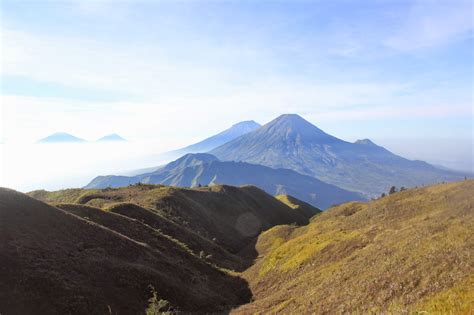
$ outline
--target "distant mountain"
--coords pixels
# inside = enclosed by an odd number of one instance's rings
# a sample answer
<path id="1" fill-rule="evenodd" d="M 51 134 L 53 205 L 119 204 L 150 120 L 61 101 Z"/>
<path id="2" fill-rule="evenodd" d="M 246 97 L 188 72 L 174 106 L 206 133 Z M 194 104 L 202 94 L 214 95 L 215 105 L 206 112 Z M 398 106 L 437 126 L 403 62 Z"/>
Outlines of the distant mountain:
<path id="1" fill-rule="evenodd" d="M 199 185 L 225 184 L 238 186 L 245 185 L 254 185 L 273 195 L 290 195 L 321 209 L 325 209 L 332 205 L 355 200 L 365 200 L 362 195 L 342 189 L 333 185 L 327 184 L 313 177 L 302 175 L 294 171 L 286 169 L 274 169 L 260 165 L 238 162 L 226 161 L 220 161 L 213 155 L 202 153 L 198 154 L 188 154 L 154 172 L 131 177 L 123 176 L 98 176 L 84 188 L 90 189 L 112 187 L 121 187 L 137 183 L 160 184 L 183 187 L 195 187 Z"/>
<path id="2" fill-rule="evenodd" d="M 85 142 L 86 140 L 79 138 L 67 133 L 62 132 L 58 132 L 39 140 L 37 143 L 76 143 Z"/>
<path id="3" fill-rule="evenodd" d="M 250 121 L 243 121 L 235 124 L 231 127 L 213 136 L 207 138 L 199 142 L 180 149 L 179 149 L 165 153 L 171 156 L 178 157 L 188 153 L 202 153 L 207 152 L 217 147 L 238 137 L 255 130 L 261 127 L 261 125 L 251 119 Z"/>
<path id="4" fill-rule="evenodd" d="M 97 140 L 99 142 L 123 142 L 127 140 L 123 138 L 117 134 L 114 133 L 114 134 L 107 135 Z"/>
<path id="5" fill-rule="evenodd" d="M 229 161 L 241 161 L 268 166 L 274 168 L 282 168 L 291 169 L 300 173 L 315 177 L 325 182 L 350 190 L 359 192 L 371 197 L 387 191 L 392 185 L 409 187 L 426 184 L 461 179 L 464 174 L 439 169 L 425 162 L 408 160 L 396 155 L 366 139 L 352 143 L 344 141 L 326 133 L 296 114 L 286 114 L 279 117 L 258 129 L 235 139 L 209 152 L 222 160 Z"/>
<path id="6" fill-rule="evenodd" d="M 155 160 L 164 161 L 164 163 L 174 160 L 188 153 L 205 153 L 221 145 L 247 133 L 258 129 L 261 125 L 252 120 L 248 121 L 243 121 L 235 124 L 231 127 L 215 135 L 205 139 L 199 142 L 180 149 L 175 150 L 163 153 L 153 157 Z M 164 165 L 159 165 L 141 169 L 137 169 L 121 173 L 120 175 L 131 176 L 147 173 L 161 168 Z"/>

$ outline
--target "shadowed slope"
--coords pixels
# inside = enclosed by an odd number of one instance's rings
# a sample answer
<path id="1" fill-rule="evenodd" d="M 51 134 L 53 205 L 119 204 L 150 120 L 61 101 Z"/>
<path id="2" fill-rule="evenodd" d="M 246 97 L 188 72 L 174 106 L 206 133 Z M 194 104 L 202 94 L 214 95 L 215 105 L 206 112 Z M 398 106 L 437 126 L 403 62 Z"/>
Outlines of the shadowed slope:
<path id="1" fill-rule="evenodd" d="M 474 251 L 474 181 L 465 181 L 403 191 L 369 203 L 350 203 L 332 208 L 313 218 L 310 224 L 303 227 L 277 226 L 261 234 L 256 245 L 259 257 L 255 265 L 244 273 L 244 278 L 249 281 L 255 301 L 234 311 L 245 314 L 260 312 L 302 313 L 313 312 L 320 314 L 344 313 L 392 312 L 396 313 L 423 311 L 447 314 L 468 314 L 474 307 L 474 261 L 471 256 Z"/>
<path id="2" fill-rule="evenodd" d="M 186 189 L 155 185 L 136 185 L 117 189 L 91 190 L 66 190 L 54 192 L 39 191 L 31 192 L 31 195 L 51 203 L 77 203 L 97 207 L 138 220 L 156 229 L 160 230 L 165 234 L 184 243 L 196 253 L 203 251 L 205 255 L 212 255 L 210 261 L 222 267 L 239 270 L 251 263 L 251 259 L 247 261 L 241 261 L 235 255 L 250 244 L 260 232 L 278 224 L 305 224 L 311 216 L 293 209 L 257 188 L 252 186 L 241 187 L 223 186 L 204 187 L 195 189 Z M 315 214 L 317 209 L 312 208 Z"/>
<path id="3" fill-rule="evenodd" d="M 185 311 L 197 310 L 220 311 L 249 299 L 250 294 L 244 281 L 221 272 L 190 253 L 184 248 L 158 231 L 127 218 L 78 205 L 64 207 L 67 211 L 49 205 L 12 190 L 0 189 L 0 273 L 0 312 L 6 314 L 58 314 L 73 313 L 92 314 L 121 313 L 136 314 L 143 313 L 151 296 L 150 285 L 155 289 L 159 298 L 168 300 L 172 307 Z M 72 213 L 94 217 L 86 220 Z"/>

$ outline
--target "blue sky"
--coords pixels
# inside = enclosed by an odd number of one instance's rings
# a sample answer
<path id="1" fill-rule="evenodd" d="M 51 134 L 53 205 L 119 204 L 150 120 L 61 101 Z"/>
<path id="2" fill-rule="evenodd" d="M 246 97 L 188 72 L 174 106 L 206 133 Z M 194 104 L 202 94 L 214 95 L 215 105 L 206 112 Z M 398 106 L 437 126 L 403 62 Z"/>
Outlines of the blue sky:
<path id="1" fill-rule="evenodd" d="M 361 138 L 370 138 L 394 151 L 411 158 L 420 158 L 450 166 L 472 169 L 473 139 L 473 10 L 471 1 L 328 1 L 118 1 L 100 0 L 40 1 L 4 1 L 2 5 L 2 138 L 6 141 L 32 141 L 57 131 L 66 131 L 84 138 L 97 138 L 104 134 L 115 132 L 134 140 L 152 140 L 162 143 L 156 150 L 164 150 L 190 143 L 224 129 L 238 121 L 252 119 L 264 124 L 281 113 L 297 112 L 321 128 L 341 138 L 352 141 Z"/>

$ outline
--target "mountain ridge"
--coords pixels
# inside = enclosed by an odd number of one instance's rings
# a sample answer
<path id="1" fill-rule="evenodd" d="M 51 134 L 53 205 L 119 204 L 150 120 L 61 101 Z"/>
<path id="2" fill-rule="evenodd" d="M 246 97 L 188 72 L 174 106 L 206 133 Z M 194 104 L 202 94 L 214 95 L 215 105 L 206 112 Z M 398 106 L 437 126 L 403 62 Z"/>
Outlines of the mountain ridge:
<path id="1" fill-rule="evenodd" d="M 423 161 L 412 161 L 396 155 L 384 148 L 367 139 L 362 140 L 351 143 L 332 136 L 323 131 L 296 114 L 286 114 L 280 116 L 256 130 L 237 138 L 208 152 L 223 161 L 240 161 L 267 166 L 273 168 L 282 168 L 291 169 L 299 173 L 315 177 L 323 181 L 345 189 L 360 192 L 369 197 L 377 196 L 387 191 L 392 185 L 410 187 L 449 180 L 458 180 L 465 177 L 458 173 L 441 170 Z"/>
<path id="2" fill-rule="evenodd" d="M 181 155 L 189 153 L 203 153 L 211 150 L 218 146 L 223 144 L 240 136 L 261 127 L 262 126 L 253 120 L 246 121 L 242 121 L 234 124 L 229 128 L 215 135 L 209 137 L 203 140 L 180 149 L 174 150 L 165 154 L 174 155 Z"/>
<path id="3" fill-rule="evenodd" d="M 254 185 L 273 195 L 288 194 L 321 209 L 325 209 L 335 204 L 356 200 L 366 200 L 361 195 L 323 182 L 313 177 L 303 175 L 289 169 L 274 169 L 260 165 L 251 164 L 242 162 L 221 161 L 211 154 L 205 153 L 193 154 L 189 153 L 154 172 L 131 177 L 121 176 L 99 176 L 92 180 L 85 188 L 90 189 L 125 186 L 138 183 L 153 184 L 160 184 L 183 187 L 195 187 L 200 185 L 226 184 L 235 186 L 248 185 Z"/>

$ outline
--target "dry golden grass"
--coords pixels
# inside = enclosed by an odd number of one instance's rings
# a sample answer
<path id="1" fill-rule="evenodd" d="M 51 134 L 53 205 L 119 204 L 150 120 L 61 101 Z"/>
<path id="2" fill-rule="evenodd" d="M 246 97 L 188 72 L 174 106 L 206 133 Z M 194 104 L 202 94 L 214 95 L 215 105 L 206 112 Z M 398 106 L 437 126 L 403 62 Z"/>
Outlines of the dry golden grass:
<path id="1" fill-rule="evenodd" d="M 235 313 L 277 312 L 286 313 L 314 312 L 319 314 L 387 312 L 398 313 L 425 312 L 437 314 L 467 314 L 474 309 L 473 289 L 474 265 L 474 181 L 464 181 L 404 191 L 369 203 L 349 203 L 335 207 L 315 217 L 309 225 L 303 227 L 279 226 L 262 233 L 257 243 L 258 261 L 242 275 L 250 284 L 254 297 L 254 302 L 238 308 Z"/>
<path id="2" fill-rule="evenodd" d="M 291 208 L 304 214 L 305 215 L 310 217 L 320 213 L 322 211 L 321 210 L 314 207 L 307 203 L 288 195 L 276 195 L 278 196 L 274 197 Z"/>

